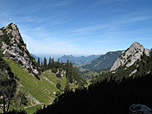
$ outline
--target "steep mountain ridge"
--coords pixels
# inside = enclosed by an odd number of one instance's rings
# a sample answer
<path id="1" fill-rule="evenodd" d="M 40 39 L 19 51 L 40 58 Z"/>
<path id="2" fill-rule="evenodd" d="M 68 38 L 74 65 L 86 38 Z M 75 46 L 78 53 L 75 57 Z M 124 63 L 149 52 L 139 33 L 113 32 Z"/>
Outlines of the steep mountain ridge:
<path id="1" fill-rule="evenodd" d="M 143 48 L 145 47 L 137 42 L 134 42 L 127 50 L 123 52 L 121 56 L 119 56 L 113 65 L 110 70 L 111 71 L 117 70 L 120 66 L 124 66 L 128 68 L 129 67 L 133 65 L 136 61 L 141 59 L 141 55 L 142 57 L 145 53 L 146 56 L 149 56 L 149 50 L 145 48 Z"/>
<path id="2" fill-rule="evenodd" d="M 37 67 L 35 59 L 32 57 L 26 47 L 26 45 L 23 40 L 21 35 L 20 34 L 18 27 L 14 24 L 12 23 L 8 25 L 7 26 L 0 29 L 0 42 L 1 52 L 3 56 L 15 61 L 20 64 L 28 71 L 34 75 L 40 75 L 41 73 L 38 67 Z"/>

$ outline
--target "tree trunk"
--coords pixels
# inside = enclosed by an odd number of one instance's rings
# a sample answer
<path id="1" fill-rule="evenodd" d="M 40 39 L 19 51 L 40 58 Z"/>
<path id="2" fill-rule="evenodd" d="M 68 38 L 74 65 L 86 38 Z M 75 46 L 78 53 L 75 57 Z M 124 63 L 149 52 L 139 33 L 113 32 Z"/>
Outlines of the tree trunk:
<path id="1" fill-rule="evenodd" d="M 5 97 L 3 95 L 3 114 L 7 114 L 5 112 Z"/>
<path id="2" fill-rule="evenodd" d="M 5 113 L 8 113 L 10 104 L 10 100 L 11 100 L 9 97 L 8 101 L 7 112 Z"/>

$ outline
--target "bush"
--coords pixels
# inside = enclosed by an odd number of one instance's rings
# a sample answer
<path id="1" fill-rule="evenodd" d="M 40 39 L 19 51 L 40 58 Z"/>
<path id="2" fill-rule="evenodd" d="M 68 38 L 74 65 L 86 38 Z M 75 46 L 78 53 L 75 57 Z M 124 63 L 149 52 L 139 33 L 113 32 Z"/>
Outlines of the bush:
<path id="1" fill-rule="evenodd" d="M 28 73 L 32 73 L 32 69 L 31 68 L 27 68 L 27 70 L 30 72 Z"/>
<path id="2" fill-rule="evenodd" d="M 61 89 L 61 82 L 59 80 L 56 85 L 57 88 L 60 89 Z"/>
<path id="3" fill-rule="evenodd" d="M 13 23 L 10 23 L 7 28 L 8 29 L 12 29 L 12 28 L 11 24 Z"/>
<path id="4" fill-rule="evenodd" d="M 56 67 L 55 69 L 54 67 L 51 71 L 54 73 L 58 72 L 57 71 Z"/>

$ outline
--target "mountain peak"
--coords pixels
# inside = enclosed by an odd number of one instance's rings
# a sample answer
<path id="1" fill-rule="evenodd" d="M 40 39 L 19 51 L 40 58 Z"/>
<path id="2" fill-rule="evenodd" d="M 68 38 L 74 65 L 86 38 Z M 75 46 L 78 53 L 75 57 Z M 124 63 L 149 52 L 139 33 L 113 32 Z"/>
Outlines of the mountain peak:
<path id="1" fill-rule="evenodd" d="M 135 42 L 129 47 L 141 48 L 139 47 L 144 48 L 144 46 L 137 42 Z"/>
<path id="2" fill-rule="evenodd" d="M 8 24 L 7 27 L 9 25 L 14 26 L 18 26 L 16 24 L 12 23 Z"/>
<path id="3" fill-rule="evenodd" d="M 148 49 L 144 48 L 144 46 L 137 42 L 134 42 L 127 50 L 123 52 L 121 56 L 118 58 L 117 59 L 112 67 L 110 71 L 116 70 L 117 69 L 121 66 L 129 67 L 133 65 L 137 60 L 140 60 L 142 55 L 145 54 L 148 56 L 149 56 L 149 52 Z"/>
<path id="4" fill-rule="evenodd" d="M 139 45 L 141 44 L 135 41 L 132 45 Z"/>
<path id="5" fill-rule="evenodd" d="M 39 75 L 42 73 L 38 70 L 40 69 L 35 65 L 35 61 L 31 56 L 29 52 L 26 47 L 26 45 L 23 40 L 21 35 L 20 34 L 19 30 L 16 24 L 12 23 L 10 23 L 10 24 L 0 29 L 0 51 L 1 51 L 3 56 L 15 61 L 20 64 L 27 70 L 31 73 L 35 75 Z"/>
<path id="6" fill-rule="evenodd" d="M 16 24 L 12 23 L 9 24 L 3 28 L 7 29 L 18 30 L 18 28 Z"/>

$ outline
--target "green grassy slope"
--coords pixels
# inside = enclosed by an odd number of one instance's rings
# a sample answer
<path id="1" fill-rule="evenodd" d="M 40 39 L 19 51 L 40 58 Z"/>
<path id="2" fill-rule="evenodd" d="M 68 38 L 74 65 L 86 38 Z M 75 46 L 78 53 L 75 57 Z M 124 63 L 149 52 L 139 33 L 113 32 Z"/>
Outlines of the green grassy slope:
<path id="1" fill-rule="evenodd" d="M 42 76 L 40 76 L 40 80 L 39 80 L 33 76 L 33 75 L 29 73 L 19 64 L 9 59 L 5 58 L 3 58 L 9 65 L 10 66 L 12 71 L 17 78 L 19 79 L 18 86 L 18 91 L 22 90 L 20 89 L 24 90 L 25 93 L 24 93 L 28 99 L 28 102 L 26 106 L 17 106 L 17 109 L 21 109 L 21 108 L 26 110 L 28 114 L 30 114 L 36 111 L 36 109 L 40 108 L 42 104 L 43 104 L 47 105 L 52 103 L 56 96 L 55 93 L 60 92 L 58 91 L 63 91 L 65 87 L 67 80 L 65 76 L 62 78 L 60 78 L 56 77 L 56 74 L 52 73 L 51 70 L 47 70 L 43 72 Z M 61 90 L 57 89 L 56 85 L 59 81 L 61 84 Z M 70 88 L 76 88 L 79 87 L 75 84 L 70 84 Z"/>
<path id="2" fill-rule="evenodd" d="M 59 82 L 61 83 L 61 91 L 64 91 L 64 89 L 66 85 L 67 80 L 65 76 L 63 78 L 59 78 L 55 76 L 57 75 L 53 73 L 49 70 L 45 70 L 47 71 L 43 72 L 43 76 L 42 76 L 45 80 L 47 78 L 50 82 L 51 80 L 51 84 L 52 82 L 54 86 L 55 85 Z M 70 89 L 75 88 L 73 89 L 77 88 L 79 88 L 77 87 L 79 86 L 74 83 L 69 83 Z"/>
<path id="3" fill-rule="evenodd" d="M 51 81 L 50 83 L 52 83 L 55 87 L 57 83 L 60 82 L 61 84 L 61 90 L 64 90 L 65 85 L 67 81 L 66 77 L 64 76 L 63 78 L 59 78 L 55 76 L 57 75 L 53 73 L 49 70 L 45 70 L 47 71 L 43 72 L 43 76 L 42 74 L 43 79 Z"/>
<path id="4" fill-rule="evenodd" d="M 43 76 L 39 78 L 41 79 L 39 80 L 37 79 L 32 75 L 27 72 L 26 71 L 26 70 L 22 68 L 22 66 L 11 60 L 4 58 L 4 60 L 8 63 L 11 68 L 12 71 L 17 77 L 20 81 L 20 82 L 24 87 L 25 91 L 27 91 L 29 93 L 37 100 L 41 103 L 48 103 L 52 102 L 53 98 L 55 98 L 55 95 L 52 94 L 53 92 L 58 91 L 56 87 L 48 81 L 43 78 Z"/>
<path id="5" fill-rule="evenodd" d="M 33 106 L 37 104 L 47 104 L 45 105 L 52 103 L 55 97 L 56 97 L 54 93 L 55 92 L 59 91 L 56 87 L 56 83 L 51 83 L 52 81 L 50 80 L 57 80 L 55 74 L 51 73 L 49 75 L 45 75 L 48 73 L 43 73 L 45 74 L 40 77 L 40 80 L 36 79 L 34 76 L 29 73 L 23 68 L 22 67 L 22 66 L 13 61 L 6 58 L 3 58 L 9 65 L 10 66 L 12 71 L 19 80 L 19 83 L 18 88 L 22 87 L 24 90 L 26 95 L 31 97 L 28 98 L 30 99 L 27 107 L 29 106 Z M 64 79 L 62 83 L 62 81 L 61 79 L 62 85 L 64 85 L 65 81 Z"/>

